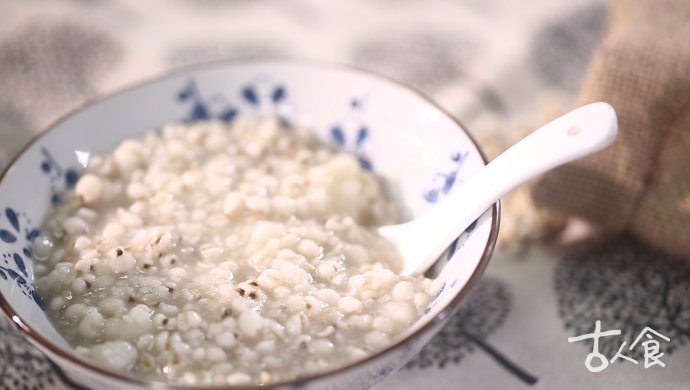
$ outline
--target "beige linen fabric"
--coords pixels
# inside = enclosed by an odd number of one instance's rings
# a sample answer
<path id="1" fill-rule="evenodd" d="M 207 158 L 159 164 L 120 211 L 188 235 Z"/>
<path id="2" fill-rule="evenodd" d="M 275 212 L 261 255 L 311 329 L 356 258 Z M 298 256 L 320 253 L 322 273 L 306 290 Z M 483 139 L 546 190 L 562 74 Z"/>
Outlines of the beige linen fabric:
<path id="1" fill-rule="evenodd" d="M 579 96 L 579 104 L 606 100 L 617 110 L 620 134 L 614 144 L 603 152 L 552 171 L 533 189 L 533 197 L 537 205 L 585 218 L 610 231 L 630 231 L 652 244 L 677 253 L 690 253 L 690 4 L 685 0 L 612 0 L 609 4 L 609 19 L 605 35 L 591 64 Z"/>

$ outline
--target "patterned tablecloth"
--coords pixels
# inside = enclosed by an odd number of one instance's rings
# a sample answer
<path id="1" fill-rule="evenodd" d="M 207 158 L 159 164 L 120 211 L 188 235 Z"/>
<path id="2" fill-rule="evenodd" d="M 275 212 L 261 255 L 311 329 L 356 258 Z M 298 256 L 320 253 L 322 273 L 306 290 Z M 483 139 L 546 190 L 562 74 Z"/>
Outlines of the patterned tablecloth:
<path id="1" fill-rule="evenodd" d="M 273 1 L 227 0 L 118 1 L 80 0 L 19 2 L 0 0 L 0 168 L 40 129 L 86 100 L 174 68 L 212 60 L 275 57 L 304 58 L 357 65 L 400 80 L 428 94 L 464 123 L 492 157 L 530 130 L 570 107 L 605 24 L 606 9 L 601 0 L 550 1 L 468 0 Z M 526 189 L 505 199 L 500 246 L 481 281 L 449 324 L 414 361 L 380 385 L 377 389 L 556 389 L 690 389 L 690 349 L 685 345 L 690 337 L 690 262 L 654 251 L 627 236 L 569 249 L 534 244 L 521 246 L 510 242 L 512 238 L 535 235 L 538 229 Z M 72 386 L 59 370 L 21 338 L 3 317 L 0 321 L 0 382 L 4 388 L 60 389 Z M 596 320 L 601 321 L 601 331 L 620 330 L 622 334 L 602 337 L 597 348 L 607 361 L 619 357 L 595 374 L 584 365 L 593 340 L 569 343 L 568 338 L 593 332 Z M 663 355 L 653 354 L 654 340 Z M 604 363 L 593 357 L 592 369 Z M 634 343 L 646 327 L 658 333 L 647 331 Z"/>

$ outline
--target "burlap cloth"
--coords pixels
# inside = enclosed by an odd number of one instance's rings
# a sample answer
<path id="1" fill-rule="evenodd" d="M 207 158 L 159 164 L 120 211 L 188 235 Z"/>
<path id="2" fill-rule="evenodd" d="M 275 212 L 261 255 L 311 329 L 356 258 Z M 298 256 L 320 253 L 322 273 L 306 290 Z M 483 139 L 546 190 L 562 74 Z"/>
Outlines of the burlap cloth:
<path id="1" fill-rule="evenodd" d="M 617 111 L 619 123 L 619 136 L 612 146 L 600 153 L 550 172 L 533 188 L 533 199 L 537 205 L 584 218 L 611 232 L 629 231 L 651 244 L 676 253 L 690 254 L 690 3 L 686 0 L 610 0 L 609 5 L 609 21 L 604 36 L 590 66 L 578 99 L 581 104 L 597 101 L 608 101 Z"/>

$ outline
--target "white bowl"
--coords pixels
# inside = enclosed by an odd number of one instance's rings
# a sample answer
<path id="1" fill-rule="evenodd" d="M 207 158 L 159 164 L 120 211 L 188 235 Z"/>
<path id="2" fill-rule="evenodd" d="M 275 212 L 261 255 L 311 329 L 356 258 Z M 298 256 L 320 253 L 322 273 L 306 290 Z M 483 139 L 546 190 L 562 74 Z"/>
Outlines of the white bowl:
<path id="1" fill-rule="evenodd" d="M 170 122 L 214 118 L 231 121 L 238 116 L 276 115 L 286 122 L 310 128 L 326 142 L 356 155 L 364 166 L 382 176 L 412 217 L 420 215 L 462 183 L 463 179 L 486 163 L 476 144 L 460 125 L 429 100 L 418 93 L 384 78 L 346 67 L 289 61 L 257 61 L 226 64 L 176 73 L 126 90 L 89 104 L 58 121 L 23 150 L 0 177 L 0 306 L 27 339 L 44 352 L 76 382 L 94 388 L 166 388 L 168 384 L 144 380 L 128 373 L 108 370 L 76 354 L 51 325 L 42 308 L 42 300 L 33 286 L 33 265 L 30 244 L 51 204 L 58 201 L 62 191 L 73 185 L 92 153 L 106 153 L 125 137 L 134 137 Z M 439 276 L 445 283 L 440 293 L 434 298 L 423 316 L 388 348 L 361 361 L 326 372 L 261 388 L 368 388 L 404 365 L 436 333 L 483 271 L 491 255 L 498 231 L 499 207 L 498 202 L 453 243 L 439 264 Z"/>

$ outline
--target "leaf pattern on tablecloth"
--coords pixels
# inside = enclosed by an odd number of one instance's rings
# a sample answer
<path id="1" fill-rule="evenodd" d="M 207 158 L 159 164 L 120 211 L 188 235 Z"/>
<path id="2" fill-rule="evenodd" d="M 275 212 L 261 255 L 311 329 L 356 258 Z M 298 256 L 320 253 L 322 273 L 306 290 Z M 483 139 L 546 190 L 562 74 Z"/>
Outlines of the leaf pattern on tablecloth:
<path id="1" fill-rule="evenodd" d="M 227 8 L 250 6 L 254 5 L 257 2 L 254 0 L 179 0 L 179 3 L 183 5 L 193 7 L 199 10 L 204 11 L 214 11 L 220 8 L 226 7 Z"/>
<path id="2" fill-rule="evenodd" d="M 578 9 L 573 13 L 560 18 L 545 26 L 534 36 L 530 53 L 530 57 L 536 75 L 549 85 L 562 87 L 574 91 L 578 88 L 604 27 L 606 12 L 604 4 L 592 4 L 582 9 Z"/>
<path id="3" fill-rule="evenodd" d="M 285 50 L 284 46 L 280 45 L 275 42 L 271 42 L 244 40 L 241 42 L 229 42 L 224 40 L 215 42 L 198 42 L 185 46 L 177 47 L 167 54 L 167 60 L 171 66 L 175 67 L 191 65 L 223 60 L 244 60 L 266 58 L 280 58 L 289 56 L 289 51 Z"/>
<path id="4" fill-rule="evenodd" d="M 450 364 L 459 364 L 466 355 L 478 349 L 486 353 L 500 365 L 528 384 L 536 383 L 537 379 L 503 355 L 497 348 L 489 343 L 488 336 L 501 326 L 510 311 L 511 303 L 511 295 L 506 284 L 499 279 L 485 276 L 479 282 L 468 295 L 456 314 L 449 321 L 445 326 L 417 356 L 406 365 L 406 369 L 422 369 L 430 367 L 443 368 Z"/>
<path id="5" fill-rule="evenodd" d="M 31 125 L 40 128 L 87 98 L 95 94 L 94 82 L 108 72 L 122 55 L 122 48 L 112 37 L 83 24 L 64 20 L 51 19 L 47 20 L 37 19 L 0 41 L 0 92 L 0 104 L 10 105 L 31 121 Z"/>
<path id="6" fill-rule="evenodd" d="M 4 316 L 0 316 L 0 389 L 28 389 L 32 390 L 69 388 L 74 389 L 85 389 L 69 380 L 64 373 L 51 362 L 40 352 L 23 339 Z"/>
<path id="7" fill-rule="evenodd" d="M 664 343 L 661 351 L 670 355 L 678 348 L 687 344 L 690 340 L 690 265 L 689 259 L 678 256 L 671 256 L 649 246 L 630 236 L 623 236 L 581 250 L 563 259 L 555 271 L 555 287 L 558 297 L 559 314 L 570 336 L 592 333 L 596 320 L 601 321 L 601 331 L 619 329 L 622 333 L 618 336 L 604 337 L 599 340 L 599 351 L 611 360 L 625 340 L 628 347 L 646 326 L 672 339 L 669 343 Z M 626 346 L 625 355 L 638 359 L 643 356 L 643 348 L 636 348 L 631 351 Z M 592 339 L 586 342 L 588 350 L 592 350 Z"/>
<path id="8" fill-rule="evenodd" d="M 17 131 L 17 129 L 27 129 L 29 121 L 27 117 L 13 107 L 11 103 L 0 104 L 0 140 L 3 140 L 0 143 L 0 171 L 2 171 L 7 161 L 20 150 L 20 146 L 28 142 L 32 135 L 27 131 Z"/>
<path id="9" fill-rule="evenodd" d="M 401 35 L 395 35 L 378 37 L 361 41 L 352 52 L 352 59 L 355 64 L 403 82 L 407 83 L 428 93 L 432 93 L 441 87 L 461 78 L 463 74 L 463 67 L 471 61 L 480 49 L 479 43 L 470 35 L 459 37 L 427 32 L 421 33 L 408 32 Z"/>

